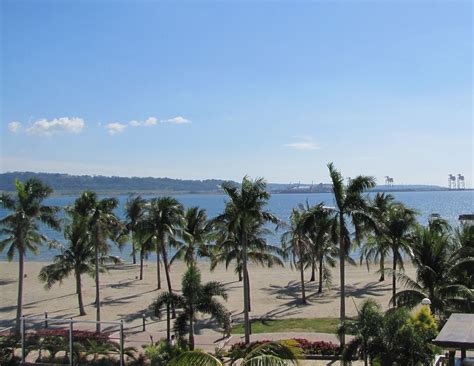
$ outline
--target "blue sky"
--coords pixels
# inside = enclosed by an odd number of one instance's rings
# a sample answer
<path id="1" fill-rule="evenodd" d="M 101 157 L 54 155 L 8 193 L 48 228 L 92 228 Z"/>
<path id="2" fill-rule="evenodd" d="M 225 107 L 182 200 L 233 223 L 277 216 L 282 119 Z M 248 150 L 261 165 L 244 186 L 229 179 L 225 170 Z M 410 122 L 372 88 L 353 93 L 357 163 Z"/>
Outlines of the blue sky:
<path id="1" fill-rule="evenodd" d="M 262 176 L 272 182 L 328 182 L 327 163 L 333 161 L 346 177 L 364 174 L 375 175 L 381 184 L 385 175 L 393 176 L 395 183 L 421 183 L 447 185 L 447 174 L 464 174 L 468 185 L 473 186 L 472 2 L 468 1 L 402 1 L 238 2 L 74 1 L 21 1 L 1 0 L 1 172 L 19 170 L 128 176 L 148 176 L 199 179 L 210 178 L 241 179 L 243 175 Z"/>

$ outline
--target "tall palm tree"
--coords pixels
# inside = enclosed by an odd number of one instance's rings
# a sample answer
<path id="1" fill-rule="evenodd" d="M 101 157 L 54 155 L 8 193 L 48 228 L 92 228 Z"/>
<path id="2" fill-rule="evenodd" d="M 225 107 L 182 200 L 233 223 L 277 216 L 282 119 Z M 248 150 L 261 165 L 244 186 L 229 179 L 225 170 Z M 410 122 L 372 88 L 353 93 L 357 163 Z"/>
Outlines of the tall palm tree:
<path id="1" fill-rule="evenodd" d="M 230 312 L 214 297 L 218 296 L 227 301 L 227 292 L 223 284 L 215 281 L 202 284 L 200 270 L 194 264 L 188 268 L 183 277 L 182 282 L 182 295 L 166 292 L 161 294 L 152 305 L 156 316 L 161 317 L 161 313 L 164 307 L 168 306 L 181 308 L 182 312 L 177 318 L 175 322 L 175 330 L 182 336 L 188 332 L 190 349 L 194 351 L 195 341 L 194 335 L 195 333 L 194 326 L 197 314 L 200 313 L 208 314 L 217 320 L 219 324 L 225 328 L 227 333 L 230 328 Z"/>
<path id="2" fill-rule="evenodd" d="M 150 222 L 148 218 L 148 211 L 147 209 L 144 215 L 137 224 L 135 229 L 134 240 L 138 250 L 139 250 L 140 266 L 139 275 L 139 279 L 143 281 L 144 273 L 144 260 L 148 258 L 149 253 L 156 251 L 156 242 L 154 239 L 153 231 L 153 227 Z M 158 282 L 161 289 L 161 283 L 159 280 Z"/>
<path id="3" fill-rule="evenodd" d="M 129 197 L 125 205 L 125 213 L 126 221 L 125 225 L 127 233 L 130 235 L 130 239 L 132 246 L 132 256 L 133 264 L 136 264 L 136 259 L 137 243 L 134 237 L 138 229 L 139 224 L 144 215 L 145 211 L 146 200 L 139 195 Z"/>
<path id="4" fill-rule="evenodd" d="M 45 283 L 46 289 L 50 289 L 56 282 L 61 282 L 73 272 L 76 282 L 76 292 L 78 299 L 79 312 L 81 316 L 85 315 L 82 293 L 81 274 L 88 274 L 92 277 L 94 276 L 95 264 L 94 246 L 92 244 L 91 236 L 88 230 L 86 221 L 79 215 L 73 211 L 69 211 L 72 221 L 64 228 L 64 236 L 68 243 L 67 248 L 58 243 L 57 247 L 61 250 L 61 254 L 54 256 L 54 263 L 46 266 L 42 268 L 39 274 L 39 279 Z"/>
<path id="5" fill-rule="evenodd" d="M 361 228 L 361 224 L 370 217 L 367 199 L 362 196 L 363 192 L 375 186 L 375 178 L 367 176 L 358 176 L 350 181 L 346 188 L 344 183 L 344 179 L 339 171 L 335 169 L 333 163 L 329 163 L 328 167 L 332 183 L 332 189 L 334 194 L 335 206 L 335 220 L 338 224 L 339 240 L 339 255 L 340 277 L 340 320 L 342 324 L 345 320 L 345 262 L 350 250 L 351 242 L 347 220 L 350 220 L 355 229 L 356 238 L 360 237 Z M 345 343 L 345 335 L 340 335 L 341 345 L 343 347 Z"/>
<path id="6" fill-rule="evenodd" d="M 396 306 L 396 301 L 397 271 L 398 267 L 402 270 L 404 269 L 403 256 L 404 252 L 409 253 L 413 233 L 417 223 L 416 216 L 416 211 L 406 207 L 401 203 L 395 203 L 397 204 L 392 204 L 388 210 L 382 230 L 384 231 L 383 235 L 384 235 L 391 249 L 393 265 L 391 270 L 392 276 L 392 291 L 393 305 Z"/>
<path id="7" fill-rule="evenodd" d="M 335 267 L 336 263 L 335 259 L 338 253 L 336 244 L 338 239 L 335 231 L 334 210 L 325 206 L 321 203 L 312 207 L 307 204 L 307 208 L 302 218 L 303 231 L 310 237 L 310 251 L 312 258 L 312 265 L 319 268 L 319 276 L 318 293 L 322 292 L 323 281 L 329 286 L 331 283 L 331 272 L 329 267 Z"/>
<path id="8" fill-rule="evenodd" d="M 16 197 L 3 193 L 0 196 L 0 206 L 13 212 L 0 220 L 0 252 L 7 248 L 7 257 L 9 261 L 13 260 L 16 252 L 18 256 L 19 268 L 18 293 L 16 323 L 16 332 L 20 333 L 20 318 L 22 317 L 23 293 L 24 265 L 24 257 L 28 251 L 37 254 L 39 246 L 48 241 L 47 237 L 40 233 L 39 223 L 43 223 L 55 230 L 60 230 L 60 222 L 56 215 L 59 211 L 59 207 L 43 205 L 43 201 L 52 193 L 52 189 L 36 179 L 30 179 L 23 183 L 17 179 L 15 183 L 16 191 Z"/>
<path id="9" fill-rule="evenodd" d="M 240 188 L 229 182 L 222 183 L 222 188 L 229 198 L 224 211 L 216 220 L 219 221 L 227 220 L 229 231 L 236 234 L 242 247 L 242 256 L 244 299 L 244 313 L 245 341 L 248 345 L 250 341 L 249 302 L 250 289 L 249 278 L 247 265 L 248 263 L 248 248 L 249 238 L 254 229 L 256 223 L 262 223 L 269 222 L 278 223 L 278 219 L 270 213 L 264 210 L 271 195 L 266 190 L 266 184 L 263 179 L 259 179 L 252 181 L 244 176 Z"/>
<path id="10" fill-rule="evenodd" d="M 158 198 L 152 199 L 148 208 L 148 221 L 155 245 L 157 258 L 157 273 L 158 289 L 161 288 L 160 277 L 160 254 L 165 268 L 165 274 L 167 282 L 168 291 L 171 295 L 173 291 L 171 282 L 168 255 L 168 250 L 170 242 L 174 242 L 174 240 L 179 233 L 183 225 L 183 207 L 175 198 L 169 197 L 162 197 Z M 173 317 L 175 317 L 175 311 L 173 307 Z"/>
<path id="11" fill-rule="evenodd" d="M 233 221 L 225 219 L 221 222 L 213 222 L 213 226 L 215 233 L 216 244 L 209 246 L 209 255 L 211 259 L 211 271 L 213 271 L 219 263 L 225 263 L 226 271 L 232 262 L 235 262 L 235 271 L 238 277 L 240 283 L 243 279 L 243 259 L 242 246 L 239 240 L 238 233 L 231 233 L 229 223 Z M 251 233 L 248 237 L 247 252 L 248 261 L 260 266 L 270 268 L 275 265 L 284 266 L 282 258 L 285 254 L 281 248 L 273 245 L 268 244 L 266 238 L 273 234 L 272 231 L 264 227 L 262 223 L 254 223 Z"/>
<path id="12" fill-rule="evenodd" d="M 96 330 L 99 334 L 101 328 L 100 323 L 101 318 L 100 305 L 100 258 L 109 251 L 109 240 L 118 243 L 120 233 L 123 232 L 123 224 L 113 211 L 118 207 L 118 201 L 114 198 L 106 198 L 99 200 L 96 193 L 91 191 L 86 191 L 75 201 L 74 210 L 75 212 L 85 218 L 87 227 L 90 233 L 94 249 L 94 256 L 96 295 L 95 303 L 96 309 Z"/>
<path id="13" fill-rule="evenodd" d="M 208 256 L 208 247 L 212 234 L 212 228 L 207 219 L 207 215 L 205 209 L 199 209 L 199 207 L 191 207 L 186 210 L 184 214 L 184 224 L 182 232 L 182 241 L 175 241 L 175 244 L 178 248 L 171 261 L 172 262 L 177 259 L 181 259 L 185 261 L 188 266 L 196 265 L 198 256 Z"/>
<path id="14" fill-rule="evenodd" d="M 452 244 L 449 235 L 441 234 L 432 228 L 419 228 L 413 238 L 411 246 L 412 260 L 416 270 L 416 278 L 412 279 L 404 273 L 398 272 L 397 277 L 408 289 L 399 292 L 392 298 L 392 302 L 402 306 L 415 306 L 420 303 L 423 298 L 429 298 L 431 302 L 431 311 L 435 314 L 442 317 L 446 315 L 448 311 L 470 311 L 470 305 L 474 299 L 474 291 L 459 278 L 457 274 L 474 269 L 474 248 L 458 247 Z"/>
<path id="15" fill-rule="evenodd" d="M 306 297 L 304 271 L 306 266 L 311 264 L 312 258 L 309 254 L 311 250 L 312 243 L 310 238 L 304 230 L 303 221 L 303 217 L 305 213 L 305 208 L 301 204 L 298 208 L 294 208 L 290 217 L 290 224 L 288 230 L 282 234 L 281 239 L 282 247 L 285 251 L 292 259 L 292 265 L 299 269 L 300 273 L 300 278 L 302 297 L 302 301 L 305 305 L 307 302 Z"/>
<path id="16" fill-rule="evenodd" d="M 367 238 L 361 249 L 360 260 L 360 264 L 365 259 L 368 268 L 371 261 L 379 262 L 380 274 L 379 282 L 385 281 L 385 261 L 391 250 L 389 242 L 387 241 L 383 231 L 384 226 L 387 220 L 388 211 L 393 203 L 394 199 L 394 195 L 377 192 L 373 199 L 369 201 L 370 205 L 369 209 L 374 220 L 373 225 L 369 225 Z"/>
<path id="17" fill-rule="evenodd" d="M 77 214 L 71 207 L 66 209 L 72 221 L 64 228 L 64 236 L 69 245 L 65 247 L 59 243 L 55 243 L 54 247 L 61 250 L 61 254 L 55 256 L 52 264 L 45 266 L 40 270 L 39 279 L 45 283 L 45 288 L 49 290 L 57 282 L 61 283 L 65 279 L 71 274 L 73 274 L 76 282 L 76 293 L 78 297 L 79 314 L 82 316 L 86 314 L 84 308 L 82 293 L 82 284 L 81 275 L 86 274 L 94 278 L 95 268 L 95 250 L 92 242 L 92 238 L 87 226 L 87 217 L 83 217 Z M 119 263 L 118 257 L 105 255 L 100 257 L 100 262 L 106 262 Z M 105 270 L 101 265 L 100 272 Z"/>

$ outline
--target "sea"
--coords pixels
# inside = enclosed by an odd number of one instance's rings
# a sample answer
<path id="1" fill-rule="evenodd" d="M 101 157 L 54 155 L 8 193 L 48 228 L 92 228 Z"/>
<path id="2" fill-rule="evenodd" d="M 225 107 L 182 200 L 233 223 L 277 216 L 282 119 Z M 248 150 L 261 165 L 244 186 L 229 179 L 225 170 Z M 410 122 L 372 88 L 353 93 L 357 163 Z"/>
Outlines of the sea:
<path id="1" fill-rule="evenodd" d="M 454 227 L 459 225 L 459 214 L 474 214 L 474 191 L 465 191 L 437 191 L 403 192 L 388 192 L 394 195 L 396 200 L 418 211 L 418 219 L 421 224 L 426 224 L 430 215 L 435 213 L 444 218 Z M 314 193 L 308 194 L 298 193 L 290 194 L 272 194 L 266 209 L 271 212 L 280 219 L 288 222 L 292 209 L 298 205 L 307 203 L 314 205 L 322 202 L 328 206 L 335 206 L 332 193 Z M 215 194 L 187 194 L 174 196 L 186 207 L 198 206 L 205 209 L 209 218 L 213 218 L 222 212 L 228 196 Z M 30 253 L 26 255 L 26 261 L 51 261 L 59 251 L 45 247 L 41 247 L 37 256 Z M 45 200 L 45 204 L 63 207 L 73 204 L 77 196 L 54 196 Z M 131 249 L 129 243 L 120 250 L 112 245 L 110 254 L 119 255 L 126 261 L 131 261 Z M 63 234 L 42 226 L 41 230 L 48 238 L 64 242 Z M 124 217 L 124 207 L 129 195 L 116 196 L 120 203 L 116 212 L 119 217 Z M 275 234 L 268 237 L 268 242 L 273 245 L 280 245 L 280 232 L 275 232 Z M 0 218 L 8 215 L 8 211 L 0 208 Z M 6 260 L 6 248 L 0 255 L 0 260 Z M 354 257 L 358 257 L 356 248 L 353 254 Z M 149 199 L 157 196 L 147 196 L 142 197 Z M 149 260 L 153 260 L 153 255 L 150 255 Z M 374 195 L 370 192 L 369 196 Z"/>

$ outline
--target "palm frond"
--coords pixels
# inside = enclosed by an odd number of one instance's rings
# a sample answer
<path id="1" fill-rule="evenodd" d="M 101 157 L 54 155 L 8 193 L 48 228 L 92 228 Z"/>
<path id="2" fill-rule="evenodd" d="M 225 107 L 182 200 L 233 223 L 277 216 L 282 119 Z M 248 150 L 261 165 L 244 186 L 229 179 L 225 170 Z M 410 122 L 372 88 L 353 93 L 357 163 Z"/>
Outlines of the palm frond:
<path id="1" fill-rule="evenodd" d="M 196 366 L 223 366 L 222 362 L 213 356 L 208 353 L 200 351 L 186 351 L 181 354 L 177 357 L 172 360 L 167 364 L 170 366 L 187 366 L 191 365 Z"/>

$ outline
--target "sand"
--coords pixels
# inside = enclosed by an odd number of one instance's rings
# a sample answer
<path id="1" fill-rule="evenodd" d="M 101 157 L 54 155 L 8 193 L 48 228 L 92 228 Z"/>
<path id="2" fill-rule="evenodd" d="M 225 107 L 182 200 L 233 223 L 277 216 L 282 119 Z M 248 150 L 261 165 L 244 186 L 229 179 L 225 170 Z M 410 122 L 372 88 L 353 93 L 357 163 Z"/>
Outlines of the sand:
<path id="1" fill-rule="evenodd" d="M 321 317 L 339 317 L 339 268 L 333 269 L 333 287 L 325 288 L 321 294 L 317 293 L 318 283 L 306 281 L 306 286 L 309 304 L 305 305 L 301 303 L 299 272 L 288 267 L 262 268 L 251 265 L 249 269 L 251 284 L 252 317 L 290 318 Z M 164 331 L 165 321 L 151 318 L 148 307 L 160 291 L 156 289 L 156 268 L 152 263 L 148 263 L 145 268 L 144 280 L 138 280 L 139 266 L 128 264 L 113 268 L 101 276 L 102 320 L 116 321 L 123 318 L 126 329 L 141 329 L 142 314 L 147 314 L 147 331 Z M 75 293 L 75 282 L 71 276 L 60 285 L 56 285 L 50 290 L 45 290 L 43 285 L 38 279 L 39 270 L 47 263 L 41 262 L 26 262 L 25 267 L 24 298 L 24 315 L 29 317 L 42 316 L 46 310 L 50 318 L 67 318 L 95 320 L 95 310 L 93 303 L 95 296 L 95 286 L 92 278 L 83 275 L 83 295 L 87 316 L 78 317 L 77 297 Z M 348 316 L 356 315 L 356 305 L 369 297 L 373 297 L 386 309 L 391 296 L 391 278 L 379 283 L 375 265 L 368 273 L 366 266 L 346 266 L 346 312 Z M 13 326 L 16 312 L 18 264 L 14 262 L 0 262 L 0 327 Z M 201 262 L 199 266 L 202 272 L 203 281 L 221 281 L 227 286 L 229 298 L 225 305 L 232 312 L 234 322 L 238 322 L 242 317 L 242 283 L 238 281 L 233 269 L 226 270 L 222 265 L 213 272 L 209 272 L 209 263 Z M 182 262 L 173 264 L 171 274 L 173 288 L 179 291 L 182 274 L 186 268 Z M 199 332 L 212 332 L 213 322 L 202 318 L 197 325 Z M 407 274 L 413 275 L 414 271 L 412 265 L 406 265 Z M 166 287 L 164 274 L 162 288 Z M 307 272 L 307 281 L 311 275 Z"/>

